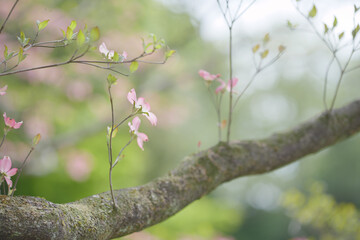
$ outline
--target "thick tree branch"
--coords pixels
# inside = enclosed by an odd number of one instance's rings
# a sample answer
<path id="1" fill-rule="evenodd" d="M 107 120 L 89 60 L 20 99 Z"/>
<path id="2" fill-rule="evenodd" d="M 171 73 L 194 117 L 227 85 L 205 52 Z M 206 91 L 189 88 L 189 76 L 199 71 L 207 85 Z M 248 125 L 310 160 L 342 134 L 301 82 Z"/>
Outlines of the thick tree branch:
<path id="1" fill-rule="evenodd" d="M 40 198 L 30 197 L 0 197 L 0 239 L 108 239 L 129 234 L 160 222 L 170 217 L 192 202 L 207 194 L 224 182 L 243 176 L 268 172 L 295 161 L 309 154 L 314 153 L 341 140 L 345 139 L 360 131 L 360 99 L 341 108 L 334 110 L 330 113 L 324 113 L 320 116 L 307 122 L 288 132 L 274 135 L 266 139 L 250 141 L 234 141 L 229 144 L 221 143 L 209 149 L 185 158 L 178 167 L 167 175 L 142 186 L 114 191 L 119 209 L 114 209 L 109 192 L 98 194 L 69 204 L 55 204 Z"/>

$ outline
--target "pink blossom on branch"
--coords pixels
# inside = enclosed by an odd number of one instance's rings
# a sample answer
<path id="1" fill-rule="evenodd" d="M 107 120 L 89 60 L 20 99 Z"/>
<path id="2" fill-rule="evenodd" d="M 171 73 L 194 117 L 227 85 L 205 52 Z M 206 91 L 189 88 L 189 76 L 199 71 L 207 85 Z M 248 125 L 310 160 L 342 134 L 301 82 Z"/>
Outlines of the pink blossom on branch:
<path id="1" fill-rule="evenodd" d="M 208 72 L 204 70 L 199 70 L 199 72 L 198 72 L 200 76 L 201 77 L 206 81 L 210 81 L 210 82 L 220 77 L 220 74 L 211 74 Z"/>
<path id="2" fill-rule="evenodd" d="M 10 128 L 16 129 L 20 128 L 23 122 L 24 121 L 19 122 L 15 122 L 15 120 L 8 117 L 7 118 L 5 111 L 3 115 L 4 119 L 5 125 L 9 127 Z"/>
<path id="3" fill-rule="evenodd" d="M 0 96 L 2 96 L 6 94 L 6 91 L 8 86 L 6 84 L 4 87 L 0 88 Z"/>
<path id="4" fill-rule="evenodd" d="M 0 159 L 0 172 L 1 180 L 4 178 L 7 183 L 10 189 L 11 186 L 12 188 L 12 182 L 10 178 L 15 175 L 18 169 L 16 168 L 11 168 L 12 163 L 10 157 L 6 156 L 5 155 L 3 159 Z"/>
<path id="5" fill-rule="evenodd" d="M 137 143 L 139 147 L 143 150 L 144 150 L 143 146 L 143 142 L 147 142 L 148 140 L 147 134 L 139 132 L 138 131 L 141 121 L 139 117 L 135 117 L 132 121 L 132 124 L 130 121 L 128 124 L 130 128 L 130 133 L 135 134 L 133 135 L 137 136 Z"/>
<path id="6" fill-rule="evenodd" d="M 115 51 L 114 50 L 110 50 L 107 48 L 105 43 L 103 42 L 99 47 L 99 52 L 104 55 L 106 59 L 112 60 L 115 54 Z M 124 61 L 126 58 L 127 60 L 128 55 L 126 51 L 122 51 L 124 52 L 120 55 L 121 59 L 119 60 Z"/>
<path id="7" fill-rule="evenodd" d="M 217 95 L 220 91 L 221 92 L 223 93 L 225 90 L 226 89 L 229 93 L 231 89 L 231 84 L 233 89 L 234 88 L 238 82 L 238 79 L 236 78 L 232 78 L 230 82 L 229 80 L 227 85 L 222 79 L 218 79 L 219 83 L 220 81 L 220 86 L 216 88 L 215 92 Z M 231 91 L 234 92 L 234 90 Z"/>
<path id="8" fill-rule="evenodd" d="M 140 109 L 141 107 L 141 111 L 142 115 L 143 115 L 148 118 L 148 119 L 152 125 L 156 126 L 157 122 L 157 118 L 154 113 L 150 112 L 150 104 L 145 102 L 145 99 L 141 97 L 137 99 L 135 89 L 131 89 L 127 96 L 128 101 L 135 106 L 136 109 Z"/>

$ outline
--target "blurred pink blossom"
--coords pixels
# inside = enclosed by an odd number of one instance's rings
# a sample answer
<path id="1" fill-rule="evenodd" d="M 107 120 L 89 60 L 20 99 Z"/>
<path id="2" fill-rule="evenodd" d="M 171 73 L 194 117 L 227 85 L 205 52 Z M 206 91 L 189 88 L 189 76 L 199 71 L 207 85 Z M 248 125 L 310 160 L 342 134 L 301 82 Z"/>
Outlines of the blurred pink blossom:
<path id="1" fill-rule="evenodd" d="M 66 170 L 69 175 L 74 181 L 81 182 L 87 180 L 93 168 L 92 159 L 92 157 L 88 152 L 75 151 L 70 153 L 67 157 L 66 164 Z"/>
<path id="2" fill-rule="evenodd" d="M 69 98 L 73 100 L 79 101 L 83 101 L 91 94 L 93 90 L 92 86 L 89 82 L 83 81 L 74 81 L 70 83 L 69 83 L 66 88 L 66 93 Z"/>
<path id="3" fill-rule="evenodd" d="M 45 139 L 52 135 L 53 133 L 53 128 L 52 126 L 46 118 L 42 118 L 38 116 L 29 116 L 24 120 L 26 120 L 25 131 L 28 136 L 32 138 L 33 137 L 37 134 L 40 133 L 43 139 Z"/>
<path id="4" fill-rule="evenodd" d="M 229 83 L 228 84 L 224 84 L 226 83 L 221 79 L 218 79 L 219 83 L 220 81 L 220 86 L 216 88 L 215 93 L 216 91 L 216 94 L 220 92 L 224 92 L 225 90 L 226 89 L 229 93 L 231 89 L 231 84 L 233 89 L 234 88 L 238 81 L 238 79 L 236 78 L 232 78 L 232 80 L 227 82 Z M 233 91 L 234 93 L 234 90 Z"/>
<path id="5" fill-rule="evenodd" d="M 130 128 L 130 133 L 135 134 L 133 135 L 137 136 L 137 142 L 139 147 L 144 151 L 143 144 L 144 140 L 146 143 L 148 140 L 148 138 L 146 134 L 139 132 L 138 131 L 141 121 L 139 117 L 136 117 L 132 120 L 132 124 L 130 121 L 128 124 Z"/>
<path id="6" fill-rule="evenodd" d="M 9 156 L 4 156 L 4 158 L 2 159 L 0 159 L 0 171 L 1 179 L 0 183 L 1 181 L 2 183 L 3 177 L 7 183 L 10 189 L 11 186 L 12 188 L 12 182 L 10 178 L 15 175 L 18 169 L 17 168 L 13 168 L 11 169 L 12 164 L 11 160 Z"/>
<path id="7" fill-rule="evenodd" d="M 8 86 L 6 84 L 4 87 L 0 88 L 0 94 L 1 96 L 6 94 L 6 91 Z"/>
<path id="8" fill-rule="evenodd" d="M 201 77 L 206 81 L 211 81 L 215 80 L 215 79 L 220 77 L 220 74 L 215 74 L 217 75 L 211 74 L 208 72 L 204 70 L 199 70 L 199 72 L 198 72 L 200 76 Z"/>
<path id="9" fill-rule="evenodd" d="M 8 117 L 7 118 L 5 111 L 3 115 L 4 119 L 5 125 L 9 127 L 10 128 L 16 129 L 20 128 L 23 122 L 22 121 L 20 122 L 15 122 L 15 120 Z"/>
<path id="10" fill-rule="evenodd" d="M 142 116 L 143 114 L 146 118 L 147 117 L 151 124 L 155 126 L 157 123 L 157 117 L 151 112 L 150 111 L 150 104 L 145 102 L 145 99 L 141 97 L 138 99 L 137 100 L 135 89 L 131 89 L 127 96 L 128 101 L 132 104 L 135 104 L 135 108 L 137 109 L 141 108 Z"/>

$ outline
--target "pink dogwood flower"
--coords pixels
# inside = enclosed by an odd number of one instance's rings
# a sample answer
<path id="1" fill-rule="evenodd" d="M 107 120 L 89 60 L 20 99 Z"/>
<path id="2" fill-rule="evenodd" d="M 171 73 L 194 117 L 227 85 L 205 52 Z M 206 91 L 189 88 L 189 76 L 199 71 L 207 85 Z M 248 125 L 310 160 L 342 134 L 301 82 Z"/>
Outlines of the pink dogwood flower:
<path id="1" fill-rule="evenodd" d="M 5 155 L 3 159 L 0 159 L 0 170 L 1 182 L 4 178 L 7 183 L 10 189 L 11 186 L 12 188 L 12 182 L 10 178 L 16 174 L 18 169 L 16 168 L 11 168 L 12 163 L 10 157 Z"/>
<path id="2" fill-rule="evenodd" d="M 147 142 L 148 140 L 148 136 L 144 133 L 142 133 L 138 131 L 141 121 L 139 117 L 135 117 L 132 121 L 132 124 L 130 121 L 128 124 L 130 128 L 130 133 L 135 134 L 133 135 L 137 136 L 137 143 L 140 148 L 144 151 L 143 144 L 143 142 Z"/>
<path id="3" fill-rule="evenodd" d="M 10 128 L 16 129 L 20 128 L 23 123 L 23 121 L 19 122 L 15 122 L 15 120 L 10 118 L 6 116 L 6 112 L 5 111 L 3 115 L 4 119 L 5 125 L 9 127 Z"/>
<path id="4" fill-rule="evenodd" d="M 198 72 L 201 78 L 202 77 L 205 81 L 209 81 L 210 82 L 220 77 L 220 74 L 211 74 L 208 72 L 204 70 L 199 70 L 199 72 Z"/>
<path id="5" fill-rule="evenodd" d="M 108 50 L 108 48 L 107 48 L 105 43 L 103 42 L 99 47 L 100 54 L 101 53 L 108 59 L 112 59 L 114 55 L 114 50 Z"/>
<path id="6" fill-rule="evenodd" d="M 222 79 L 218 79 L 219 83 L 220 81 L 220 86 L 216 88 L 215 92 L 217 95 L 220 91 L 221 92 L 223 93 L 225 90 L 226 89 L 229 93 L 231 89 L 231 84 L 233 89 L 234 87 L 238 82 L 238 79 L 236 78 L 232 78 L 230 82 L 229 80 L 227 85 Z M 235 90 L 231 91 L 234 92 L 234 91 Z"/>
<path id="7" fill-rule="evenodd" d="M 131 89 L 127 96 L 128 101 L 135 106 L 136 109 L 140 109 L 141 107 L 141 111 L 142 115 L 143 115 L 148 118 L 148 119 L 152 125 L 156 126 L 157 122 L 157 118 L 154 113 L 150 112 L 150 104 L 145 102 L 145 99 L 141 97 L 137 99 L 135 89 Z"/>
<path id="8" fill-rule="evenodd" d="M 105 43 L 103 42 L 99 47 L 100 54 L 101 52 L 105 57 L 106 58 L 110 60 L 112 60 L 115 54 L 115 51 L 114 50 L 110 50 L 107 48 Z M 128 55 L 126 51 L 122 51 L 124 52 L 120 55 L 121 59 L 119 60 L 123 61 L 128 58 L 127 57 Z"/>
<path id="9" fill-rule="evenodd" d="M 6 91 L 8 86 L 6 84 L 4 87 L 0 88 L 0 94 L 1 96 L 6 94 Z"/>

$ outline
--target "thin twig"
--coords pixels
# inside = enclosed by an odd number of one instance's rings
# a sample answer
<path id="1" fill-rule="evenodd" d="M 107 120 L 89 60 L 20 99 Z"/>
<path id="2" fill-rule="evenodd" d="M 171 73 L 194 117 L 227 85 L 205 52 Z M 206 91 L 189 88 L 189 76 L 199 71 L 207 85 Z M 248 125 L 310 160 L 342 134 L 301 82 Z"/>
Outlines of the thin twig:
<path id="1" fill-rule="evenodd" d="M 19 1 L 20 0 L 16 0 L 10 11 L 7 16 L 0 29 L 0 35 L 3 30 L 5 26 L 5 25 L 7 22 L 9 18 L 16 6 Z"/>
<path id="2" fill-rule="evenodd" d="M 17 177 L 12 189 L 13 189 L 12 194 L 11 192 L 11 196 L 13 196 L 15 191 L 16 191 L 16 187 L 21 174 L 24 167 L 27 161 L 27 160 L 33 151 L 34 149 L 34 147 L 31 147 L 31 148 L 22 164 L 18 171 Z"/>

